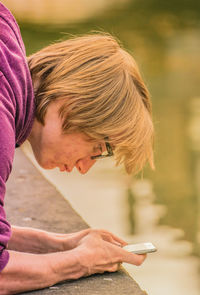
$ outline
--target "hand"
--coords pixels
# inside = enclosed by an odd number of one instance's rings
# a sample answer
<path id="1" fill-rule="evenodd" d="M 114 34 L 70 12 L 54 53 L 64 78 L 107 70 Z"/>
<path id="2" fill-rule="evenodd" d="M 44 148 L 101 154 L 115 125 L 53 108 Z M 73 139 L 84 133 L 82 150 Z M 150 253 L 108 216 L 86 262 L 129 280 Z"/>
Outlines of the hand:
<path id="1" fill-rule="evenodd" d="M 56 238 L 59 243 L 62 243 L 62 251 L 69 250 L 76 248 L 79 244 L 82 239 L 86 236 L 93 233 L 98 233 L 102 238 L 104 240 L 114 244 L 122 247 L 123 246 L 127 245 L 127 243 L 123 240 L 119 238 L 113 234 L 108 231 L 104 230 L 90 229 L 86 229 L 78 232 L 67 234 L 53 234 Z"/>
<path id="2" fill-rule="evenodd" d="M 101 230 L 91 230 L 80 240 L 79 244 L 75 250 L 79 258 L 79 262 L 82 268 L 85 277 L 86 276 L 96 273 L 102 273 L 106 271 L 113 272 L 118 270 L 122 262 L 129 263 L 135 265 L 141 265 L 147 255 L 138 255 L 128 252 L 121 247 L 127 244 L 127 243 L 107 231 Z"/>

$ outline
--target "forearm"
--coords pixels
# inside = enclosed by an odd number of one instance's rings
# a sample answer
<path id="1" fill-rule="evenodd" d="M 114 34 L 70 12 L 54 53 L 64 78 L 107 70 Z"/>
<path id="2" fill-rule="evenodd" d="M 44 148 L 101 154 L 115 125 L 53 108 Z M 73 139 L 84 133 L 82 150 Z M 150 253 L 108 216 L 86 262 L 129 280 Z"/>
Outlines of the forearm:
<path id="1" fill-rule="evenodd" d="M 8 249 L 17 251 L 22 252 L 34 253 L 38 254 L 55 252 L 62 251 L 63 247 L 61 239 L 58 238 L 60 234 L 55 234 L 48 232 L 32 228 L 12 226 L 12 233 L 11 238 L 8 244 Z"/>
<path id="2" fill-rule="evenodd" d="M 9 251 L 10 257 L 8 264 L 0 274 L 0 295 L 17 294 L 26 291 L 44 288 L 53 285 L 58 282 L 65 280 L 78 278 L 83 275 L 83 271 L 78 258 L 74 250 L 70 251 L 37 255 L 39 254 L 20 253 L 22 252 Z"/>
<path id="3" fill-rule="evenodd" d="M 45 254 L 32 254 L 20 252 L 10 251 L 10 258 L 8 263 L 4 269 L 0 274 L 0 295 L 16 294 L 22 292 L 47 287 L 64 280 L 75 279 L 97 273 L 102 273 L 106 271 L 112 272 L 117 270 L 119 268 L 119 264 L 123 262 L 139 265 L 144 261 L 145 257 L 144 255 L 137 255 L 126 251 L 121 247 L 126 243 L 111 233 L 103 230 L 91 230 L 87 229 L 76 233 L 67 235 L 67 247 L 70 246 L 71 250 Z M 13 232 L 13 236 L 11 240 L 11 244 L 19 245 L 25 238 L 21 239 L 22 233 L 17 232 L 17 227 Z M 58 240 L 61 239 L 61 240 L 65 239 L 65 235 L 55 234 Z M 28 235 L 34 234 L 34 230 L 28 229 Z"/>

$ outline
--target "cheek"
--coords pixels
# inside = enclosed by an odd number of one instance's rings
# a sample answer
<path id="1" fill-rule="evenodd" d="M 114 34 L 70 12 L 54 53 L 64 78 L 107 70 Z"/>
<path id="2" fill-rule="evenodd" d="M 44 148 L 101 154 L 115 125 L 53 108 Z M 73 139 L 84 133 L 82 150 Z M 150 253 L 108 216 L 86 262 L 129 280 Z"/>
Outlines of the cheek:
<path id="1" fill-rule="evenodd" d="M 75 137 L 74 135 L 69 135 L 58 142 L 60 143 L 56 145 L 54 152 L 54 157 L 55 161 L 63 162 L 67 164 L 72 162 L 74 164 L 79 160 L 86 157 L 91 155 L 91 152 L 93 147 L 90 143 L 86 142 L 81 138 L 77 138 L 78 136 Z"/>
<path id="2" fill-rule="evenodd" d="M 77 150 L 69 147 L 67 148 L 61 147 L 63 148 L 58 148 L 54 155 L 55 162 L 56 161 L 64 162 L 67 161 L 71 161 L 75 158 L 77 154 Z"/>

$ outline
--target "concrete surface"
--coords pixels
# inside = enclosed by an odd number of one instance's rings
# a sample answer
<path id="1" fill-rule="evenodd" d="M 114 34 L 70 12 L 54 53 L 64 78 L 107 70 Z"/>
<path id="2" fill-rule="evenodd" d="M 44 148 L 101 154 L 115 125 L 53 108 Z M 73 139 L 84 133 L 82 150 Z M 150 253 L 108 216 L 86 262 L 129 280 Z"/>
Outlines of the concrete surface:
<path id="1" fill-rule="evenodd" d="M 11 224 L 22 226 L 30 226 L 56 232 L 65 233 L 82 230 L 89 226 L 84 221 L 73 209 L 70 205 L 57 190 L 44 179 L 44 178 L 36 169 L 25 156 L 20 149 L 17 149 L 12 173 L 7 184 L 7 192 L 5 200 L 5 205 L 8 219 Z M 123 269 L 115 273 L 106 273 L 99 275 L 95 275 L 77 280 L 73 281 L 67 281 L 45 289 L 36 291 L 28 292 L 28 294 L 43 294 L 94 295 L 104 295 L 108 294 L 123 295 L 145 295 L 147 292 L 142 291 L 136 282 L 135 282 Z"/>

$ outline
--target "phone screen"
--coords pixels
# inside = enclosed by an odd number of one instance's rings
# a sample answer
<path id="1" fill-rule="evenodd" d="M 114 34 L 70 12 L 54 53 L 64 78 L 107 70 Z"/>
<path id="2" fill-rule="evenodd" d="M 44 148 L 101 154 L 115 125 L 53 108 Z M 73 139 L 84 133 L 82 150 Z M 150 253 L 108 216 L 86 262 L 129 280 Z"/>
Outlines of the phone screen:
<path id="1" fill-rule="evenodd" d="M 157 251 L 156 247 L 151 243 L 149 242 L 144 243 L 132 244 L 122 247 L 127 251 L 130 252 L 137 254 L 142 254 L 151 253 Z"/>

